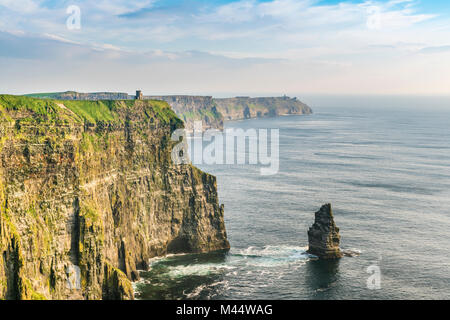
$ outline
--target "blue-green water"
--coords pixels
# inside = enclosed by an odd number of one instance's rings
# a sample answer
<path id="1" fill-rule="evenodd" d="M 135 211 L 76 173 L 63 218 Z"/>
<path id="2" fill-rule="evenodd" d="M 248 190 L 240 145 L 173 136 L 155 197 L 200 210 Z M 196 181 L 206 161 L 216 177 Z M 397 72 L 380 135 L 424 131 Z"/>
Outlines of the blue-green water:
<path id="1" fill-rule="evenodd" d="M 380 106 L 373 108 L 313 106 L 315 114 L 310 116 L 294 116 L 227 123 L 228 127 L 244 128 L 280 128 L 280 173 L 273 176 L 260 176 L 258 166 L 200 166 L 204 170 L 217 176 L 220 199 L 225 205 L 226 226 L 232 250 L 227 254 L 191 255 L 175 256 L 152 260 L 150 271 L 141 273 L 143 279 L 136 284 L 137 298 L 146 299 L 450 299 L 450 106 L 449 102 L 449 109 L 417 108 L 391 108 Z M 313 222 L 314 212 L 327 201 L 333 204 L 336 223 L 341 228 L 342 248 L 360 250 L 360 256 L 332 262 L 315 261 L 305 254 L 307 243 L 307 230 Z M 366 269 L 372 265 L 379 266 L 381 271 L 381 290 L 369 290 L 366 283 L 369 276 Z"/>

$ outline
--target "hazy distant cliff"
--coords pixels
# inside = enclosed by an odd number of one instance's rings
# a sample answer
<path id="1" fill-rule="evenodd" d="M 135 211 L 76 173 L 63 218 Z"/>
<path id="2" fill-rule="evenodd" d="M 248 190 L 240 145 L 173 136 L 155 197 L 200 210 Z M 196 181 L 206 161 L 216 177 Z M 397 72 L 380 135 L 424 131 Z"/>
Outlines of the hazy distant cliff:
<path id="1" fill-rule="evenodd" d="M 222 115 L 225 120 L 237 120 L 264 117 L 270 117 L 282 115 L 292 115 L 311 114 L 312 110 L 305 104 L 299 101 L 295 98 L 283 97 L 263 97 L 259 98 L 241 97 L 234 97 L 236 98 L 216 99 L 217 109 Z"/>
<path id="2" fill-rule="evenodd" d="M 186 124 L 187 129 L 193 129 L 193 125 L 194 121 L 202 121 L 204 129 L 214 128 L 219 129 L 223 129 L 223 117 L 217 110 L 216 100 L 209 96 L 183 96 L 180 95 L 176 96 L 147 96 L 143 99 L 152 99 L 165 101 L 172 107 L 174 111 Z"/>
<path id="3" fill-rule="evenodd" d="M 0 299 L 129 299 L 134 296 L 130 280 L 136 279 L 136 270 L 147 267 L 148 258 L 172 252 L 204 252 L 229 248 L 223 218 L 223 208 L 219 205 L 215 178 L 190 165 L 176 166 L 171 161 L 171 131 L 183 125 L 166 103 L 158 101 L 59 101 L 0 95 L 0 250 L 2 254 L 0 261 Z M 81 287 L 69 288 L 68 283 L 77 267 L 81 272 Z"/>
<path id="4" fill-rule="evenodd" d="M 102 100 L 121 100 L 132 99 L 132 97 L 126 93 L 110 92 L 83 93 L 72 91 L 68 91 L 64 92 L 46 93 L 31 94 L 26 96 L 38 98 L 47 98 L 59 100 L 89 100 L 93 101 Z"/>
<path id="5" fill-rule="evenodd" d="M 312 109 L 295 98 L 283 97 L 262 97 L 258 98 L 240 97 L 220 99 L 204 96 L 151 96 L 147 98 L 165 101 L 171 105 L 174 110 L 186 123 L 188 128 L 192 129 L 194 120 L 203 120 L 203 127 L 206 129 L 210 128 L 223 129 L 223 122 L 230 120 L 237 120 L 285 115 L 304 115 L 312 113 Z"/>

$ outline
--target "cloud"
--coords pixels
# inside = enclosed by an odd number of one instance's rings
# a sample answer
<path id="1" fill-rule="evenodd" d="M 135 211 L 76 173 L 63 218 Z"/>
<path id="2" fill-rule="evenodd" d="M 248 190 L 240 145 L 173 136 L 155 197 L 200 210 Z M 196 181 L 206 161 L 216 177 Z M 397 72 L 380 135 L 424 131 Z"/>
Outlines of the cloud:
<path id="1" fill-rule="evenodd" d="M 449 53 L 450 51 L 450 45 L 446 45 L 444 46 L 426 47 L 421 49 L 419 52 L 420 53 L 428 54 L 441 53 Z"/>
<path id="2" fill-rule="evenodd" d="M 95 44 L 89 45 L 69 40 L 59 36 L 50 34 L 39 35 L 21 32 L 0 32 L 0 57 L 16 58 L 23 59 L 48 60 L 57 61 L 66 59 L 68 55 L 72 56 L 76 61 L 89 55 L 93 56 L 101 52 L 98 58 L 102 59 L 108 56 L 140 62 L 148 62 L 151 60 L 176 60 L 189 63 L 209 62 L 222 64 L 227 63 L 240 63 L 241 60 L 247 63 L 261 63 L 277 61 L 276 59 L 228 57 L 220 54 L 213 54 L 195 50 L 175 52 L 159 50 L 150 50 L 142 53 L 125 50 L 111 44 Z"/>
<path id="3" fill-rule="evenodd" d="M 35 12 L 39 10 L 40 8 L 41 1 L 25 0 L 0 0 L 0 7 L 3 7 L 12 11 L 14 11 L 20 13 L 27 13 L 27 14 Z"/>
<path id="4" fill-rule="evenodd" d="M 114 15 L 124 15 L 144 9 L 151 9 L 158 0 L 130 0 L 126 1 L 120 0 L 101 0 L 99 1 L 82 1 L 84 7 L 88 10 L 93 10 Z"/>
<path id="5" fill-rule="evenodd" d="M 88 91 L 94 90 L 125 91 L 132 92 L 136 88 L 143 88 L 146 92 L 161 93 L 179 92 L 184 93 L 213 89 L 219 91 L 224 82 L 232 82 L 234 77 L 249 70 L 263 65 L 270 66 L 279 61 L 275 59 L 251 58 L 236 58 L 199 51 L 186 51 L 174 52 L 159 50 L 152 50 L 141 53 L 124 50 L 110 45 L 102 45 L 88 46 L 51 35 L 41 36 L 30 34 L 16 34 L 4 32 L 0 32 L 0 67 L 3 73 L 9 76 L 0 78 L 0 86 L 8 92 L 21 93 L 40 91 L 67 90 L 72 89 Z M 203 85 L 206 80 L 208 86 Z"/>
<path id="6" fill-rule="evenodd" d="M 0 13 L 0 27 L 4 30 L 22 30 L 56 35 L 78 42 L 90 41 L 97 43 L 105 42 L 120 47 L 127 47 L 133 50 L 157 49 L 162 48 L 169 50 L 230 51 L 241 51 L 245 53 L 257 53 L 263 51 L 273 51 L 277 46 L 280 52 L 300 46 L 316 45 L 320 42 L 332 41 L 343 34 L 365 33 L 365 37 L 372 37 L 368 23 L 373 20 L 381 31 L 393 32 L 413 27 L 419 23 L 433 19 L 434 15 L 416 13 L 414 7 L 415 1 L 410 0 L 376 1 L 367 1 L 356 3 L 343 1 L 332 5 L 326 5 L 314 0 L 276 0 L 268 1 L 246 0 L 234 1 L 223 4 L 223 1 L 178 1 L 166 3 L 162 0 L 130 1 L 120 0 L 76 1 L 82 13 L 81 30 L 75 32 L 67 30 L 65 22 L 68 16 L 65 9 L 72 2 L 68 1 L 10 0 L 0 0 L 10 10 L 18 10 L 21 14 L 13 14 L 5 11 Z M 30 8 L 29 12 L 19 11 L 23 6 Z"/>
<path id="7" fill-rule="evenodd" d="M 243 92 L 293 92 L 301 90 L 311 92 L 376 92 L 417 90 L 448 90 L 447 76 L 434 76 L 450 69 L 446 61 L 437 64 L 430 53 L 436 52 L 447 53 L 449 31 L 447 22 L 435 15 L 421 13 L 414 0 L 368 1 L 342 1 L 334 4 L 313 0 L 274 0 L 268 1 L 246 0 L 233 1 L 215 0 L 155 1 L 121 0 L 75 1 L 81 8 L 81 30 L 66 29 L 66 7 L 74 1 L 0 0 L 0 29 L 9 32 L 0 32 L 0 65 L 7 76 L 0 80 L 0 86 L 5 90 L 42 91 L 73 89 L 88 91 L 107 90 L 132 91 L 138 87 L 156 93 Z M 20 10 L 27 5 L 28 10 Z"/>
<path id="8" fill-rule="evenodd" d="M 250 27 L 269 24 L 276 25 L 281 25 L 293 32 L 301 32 L 311 27 L 322 27 L 336 31 L 335 27 L 339 25 L 345 28 L 365 25 L 368 18 L 376 13 L 383 27 L 405 27 L 433 18 L 435 15 L 417 14 L 411 7 L 412 1 L 408 0 L 381 2 L 366 1 L 359 4 L 343 2 L 333 5 L 318 5 L 317 1 L 305 0 L 275 0 L 267 2 L 260 2 L 253 0 L 242 0 L 221 6 L 220 6 L 211 13 L 206 13 L 199 16 L 200 21 L 216 24 L 228 23 L 232 24 L 254 22 L 255 24 L 246 26 Z M 373 13 L 370 9 L 376 9 Z"/>

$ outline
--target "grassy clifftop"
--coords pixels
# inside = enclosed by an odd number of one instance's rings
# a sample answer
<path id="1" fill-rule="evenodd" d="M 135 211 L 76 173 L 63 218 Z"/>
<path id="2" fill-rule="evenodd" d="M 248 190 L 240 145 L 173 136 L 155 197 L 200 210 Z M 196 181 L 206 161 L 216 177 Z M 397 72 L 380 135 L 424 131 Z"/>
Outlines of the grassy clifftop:
<path id="1" fill-rule="evenodd" d="M 85 100 L 79 101 L 41 99 L 23 96 L 0 95 L 0 114 L 3 121 L 13 120 L 7 115 L 12 112 L 17 113 L 29 114 L 31 116 L 20 119 L 26 121 L 39 122 L 78 123 L 89 123 L 106 122 L 119 124 L 123 124 L 126 120 L 119 111 L 141 107 L 147 108 L 151 113 L 146 113 L 148 117 L 156 117 L 164 123 L 170 123 L 174 125 L 181 126 L 182 122 L 176 115 L 171 108 L 166 102 L 154 100 L 137 101 L 133 100 L 119 100 L 89 101 Z"/>
<path id="2" fill-rule="evenodd" d="M 281 97 L 261 97 L 257 98 L 245 97 L 241 97 L 218 99 L 208 96 L 167 95 L 169 96 L 145 96 L 144 100 L 158 100 L 167 102 L 178 116 L 184 120 L 187 129 L 193 129 L 194 121 L 202 121 L 204 129 L 212 128 L 219 129 L 223 129 L 224 121 L 264 117 L 270 117 L 282 115 L 303 115 L 312 113 L 311 108 L 297 99 L 285 96 Z M 108 99 L 111 100 L 117 100 L 124 99 L 130 101 L 134 101 L 134 96 L 129 95 L 122 93 L 80 93 L 71 91 L 60 93 L 50 93 L 32 94 L 28 96 L 61 100 L 78 100 L 91 101 Z"/>
<path id="3" fill-rule="evenodd" d="M 42 98 L 47 99 L 45 98 L 60 100 L 125 100 L 133 98 L 126 93 L 112 92 L 81 93 L 73 91 L 67 91 L 65 92 L 41 93 L 28 94 L 26 96 L 38 98 Z"/>

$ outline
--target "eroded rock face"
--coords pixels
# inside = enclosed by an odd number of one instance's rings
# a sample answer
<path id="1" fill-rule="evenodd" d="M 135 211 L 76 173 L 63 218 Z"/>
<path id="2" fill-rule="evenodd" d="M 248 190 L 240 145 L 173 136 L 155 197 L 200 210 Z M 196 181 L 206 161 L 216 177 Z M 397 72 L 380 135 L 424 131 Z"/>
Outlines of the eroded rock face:
<path id="1" fill-rule="evenodd" d="M 232 98 L 216 99 L 215 100 L 217 104 L 217 109 L 226 121 L 231 120 L 238 120 L 254 118 L 272 117 L 284 115 L 300 115 L 311 114 L 312 112 L 310 107 L 295 98 L 283 97 L 263 97 L 259 98 L 241 97 Z"/>
<path id="2" fill-rule="evenodd" d="M 169 96 L 145 96 L 144 99 L 161 100 L 167 102 L 178 116 L 185 122 L 185 126 L 188 131 L 194 130 L 194 123 L 197 121 L 202 121 L 202 130 L 214 129 L 223 130 L 223 117 L 217 110 L 217 106 L 215 100 L 212 96 L 197 96 L 175 95 Z"/>
<path id="3" fill-rule="evenodd" d="M 53 101 L 0 95 L 0 299 L 133 299 L 131 281 L 136 279 L 136 270 L 145 269 L 150 258 L 174 252 L 206 252 L 229 248 L 223 218 L 224 210 L 218 201 L 216 178 L 190 165 L 175 166 L 171 159 L 171 151 L 175 142 L 171 141 L 171 131 L 183 125 L 166 103 L 147 101 L 113 101 L 95 102 Z"/>
<path id="4" fill-rule="evenodd" d="M 308 232 L 309 246 L 308 253 L 315 255 L 322 259 L 334 259 L 341 258 L 343 254 L 339 247 L 340 243 L 340 237 L 339 230 L 334 221 L 331 204 L 327 204 L 322 206 L 320 210 L 315 213 L 315 221 L 314 223 Z"/>

